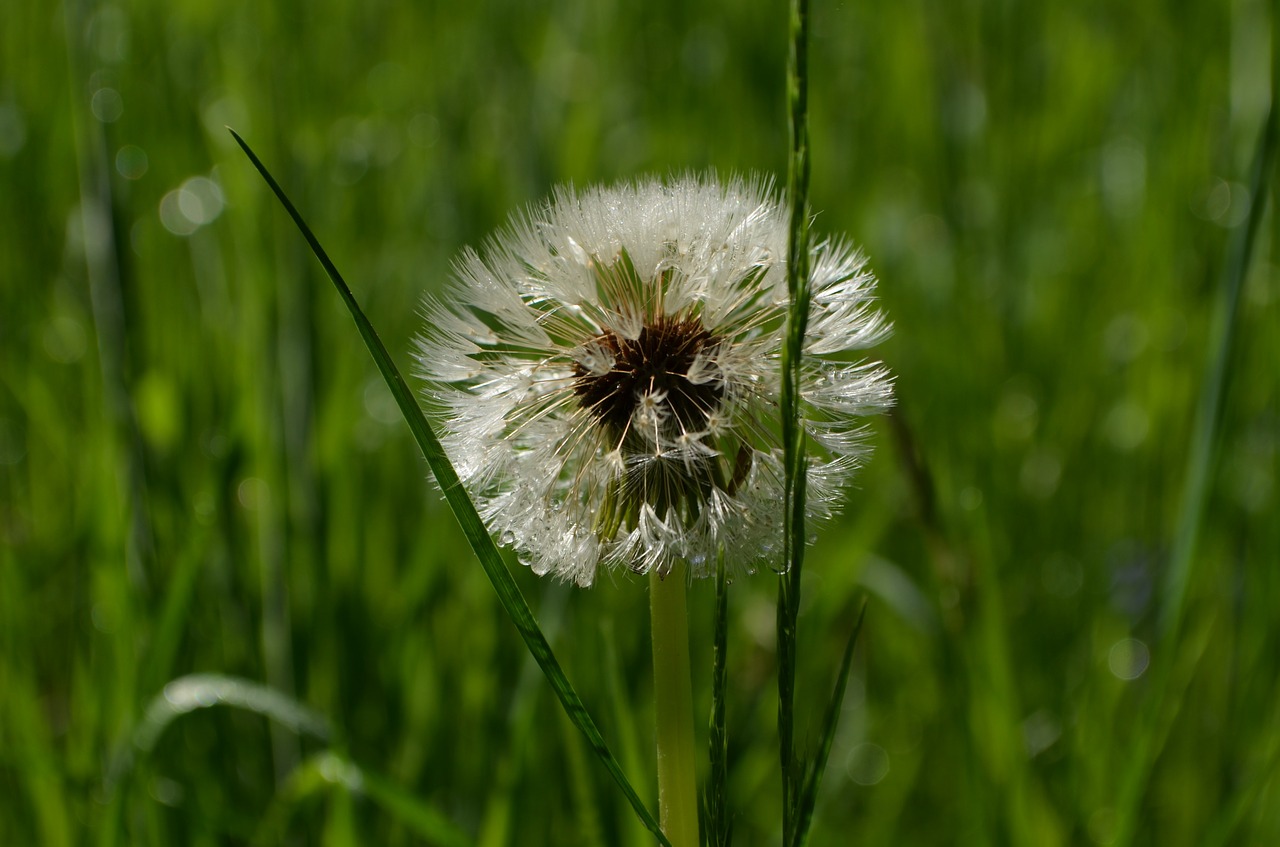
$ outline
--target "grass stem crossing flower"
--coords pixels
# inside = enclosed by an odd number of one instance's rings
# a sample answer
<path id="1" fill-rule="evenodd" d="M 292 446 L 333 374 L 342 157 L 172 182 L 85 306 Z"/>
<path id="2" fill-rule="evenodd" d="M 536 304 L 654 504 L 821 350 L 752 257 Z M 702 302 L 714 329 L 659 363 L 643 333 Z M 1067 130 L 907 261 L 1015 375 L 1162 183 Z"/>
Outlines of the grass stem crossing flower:
<path id="1" fill-rule="evenodd" d="M 718 550 L 736 566 L 778 565 L 782 549 L 783 455 L 779 415 L 780 363 L 788 302 L 786 273 L 787 209 L 762 182 L 689 176 L 582 190 L 561 189 L 544 205 L 518 217 L 481 252 L 468 251 L 458 260 L 456 285 L 445 302 L 429 300 L 417 357 L 431 400 L 443 408 L 444 446 L 491 531 L 536 572 L 590 585 L 601 566 L 664 574 L 682 560 L 696 577 L 713 573 Z M 863 453 L 861 416 L 878 411 L 892 400 L 887 374 L 878 365 L 850 360 L 849 354 L 881 340 L 888 326 L 873 306 L 874 280 L 861 255 L 840 241 L 824 241 L 811 250 L 811 305 L 801 397 L 801 424 L 810 437 L 808 515 L 815 520 L 830 517 Z"/>

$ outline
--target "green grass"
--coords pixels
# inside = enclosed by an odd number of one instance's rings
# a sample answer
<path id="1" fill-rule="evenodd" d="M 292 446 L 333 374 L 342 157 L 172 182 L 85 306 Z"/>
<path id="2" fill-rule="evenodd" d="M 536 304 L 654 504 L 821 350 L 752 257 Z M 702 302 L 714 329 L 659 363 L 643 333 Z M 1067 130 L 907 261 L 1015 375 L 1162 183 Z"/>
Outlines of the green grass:
<path id="1" fill-rule="evenodd" d="M 639 7 L 294 3 L 243 6 L 142 2 L 113 6 L 8 3 L 0 33 L 0 821 L 1 843 L 653 844 L 529 660 L 324 273 L 223 127 L 235 125 L 288 189 L 403 369 L 421 295 L 443 285 L 453 256 L 554 186 L 705 167 L 786 175 L 786 4 Z M 1179 625 L 1169 634 L 1160 610 L 1180 544 L 1200 399 L 1222 336 L 1215 322 L 1230 248 L 1248 214 L 1249 167 L 1267 108 L 1272 8 L 1263 2 L 1137 3 L 812 4 L 809 101 L 814 235 L 848 234 L 869 252 L 896 335 L 878 351 L 896 375 L 899 409 L 874 425 L 874 453 L 840 523 L 823 533 L 805 560 L 796 658 L 796 745 L 813 751 L 862 591 L 870 599 L 815 816 L 810 844 L 1089 844 L 1131 829 L 1139 845 L 1266 844 L 1279 840 L 1280 564 L 1280 298 L 1275 215 L 1265 214 L 1243 279 Z M 651 675 L 644 581 L 618 575 L 585 592 L 540 581 L 515 564 L 511 572 L 629 779 L 654 809 Z M 737 845 L 781 840 L 774 622 L 776 579 L 761 574 L 728 586 L 725 799 Z M 178 715 L 113 778 L 164 684 L 194 673 L 245 679 L 324 719 L 327 740 L 225 701 Z M 716 591 L 712 579 L 691 588 L 695 705 L 710 712 Z M 1151 667 L 1130 681 L 1135 644 L 1143 642 Z M 199 175 L 220 185 L 223 204 L 192 182 Z M 1125 783 L 1145 771 L 1129 810 Z"/>

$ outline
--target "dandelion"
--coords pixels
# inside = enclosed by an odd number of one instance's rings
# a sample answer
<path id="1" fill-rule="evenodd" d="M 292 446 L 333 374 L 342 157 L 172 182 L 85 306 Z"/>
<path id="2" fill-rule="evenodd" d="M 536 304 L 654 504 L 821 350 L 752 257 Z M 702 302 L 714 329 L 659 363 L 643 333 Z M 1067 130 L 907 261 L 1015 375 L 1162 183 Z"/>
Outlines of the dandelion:
<path id="1" fill-rule="evenodd" d="M 786 279 L 787 211 L 763 182 L 684 178 L 557 192 L 547 204 L 515 219 L 482 253 L 468 251 L 460 259 L 450 305 L 431 300 L 416 355 L 432 401 L 443 407 L 444 445 L 489 529 L 535 571 L 590 586 L 601 566 L 664 575 L 683 561 L 695 577 L 714 573 L 717 552 L 738 568 L 781 564 L 784 475 L 779 407 L 781 355 L 788 302 Z M 801 423 L 810 438 L 807 509 L 811 521 L 831 517 L 864 451 L 860 416 L 879 411 L 892 400 L 887 374 L 875 363 L 852 361 L 849 354 L 881 340 L 888 326 L 873 306 L 874 280 L 862 255 L 841 241 L 825 241 L 812 248 L 809 331 L 801 392 Z"/>

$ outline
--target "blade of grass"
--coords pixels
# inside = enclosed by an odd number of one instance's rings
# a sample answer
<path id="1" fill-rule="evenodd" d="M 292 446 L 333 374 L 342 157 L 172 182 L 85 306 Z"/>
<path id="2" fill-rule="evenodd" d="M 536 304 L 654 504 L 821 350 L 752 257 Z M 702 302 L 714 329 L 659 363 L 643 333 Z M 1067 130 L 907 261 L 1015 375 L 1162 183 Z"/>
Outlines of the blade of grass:
<path id="1" fill-rule="evenodd" d="M 1173 678 L 1177 663 L 1179 634 L 1182 627 L 1202 520 L 1209 492 L 1211 473 L 1216 465 L 1219 433 L 1243 287 L 1252 256 L 1257 231 L 1267 204 L 1267 191 L 1277 143 L 1278 119 L 1274 98 L 1258 139 L 1251 169 L 1249 214 L 1244 225 L 1235 231 L 1224 265 L 1219 304 L 1215 314 L 1210 361 L 1198 406 L 1176 534 L 1164 583 L 1158 641 L 1145 719 L 1141 721 L 1120 788 L 1114 845 L 1132 844 L 1137 829 L 1141 802 L 1162 743 L 1158 728 L 1168 725 L 1164 716 L 1178 709 L 1181 699 L 1168 696 L 1172 690 L 1182 690 Z"/>
<path id="2" fill-rule="evenodd" d="M 179 560 L 167 585 L 158 623 L 151 634 L 143 667 L 141 686 L 143 692 L 154 691 L 174 670 L 175 657 L 182 644 L 182 635 L 195 595 L 197 582 L 202 567 L 210 533 L 206 528 L 195 532 Z"/>
<path id="3" fill-rule="evenodd" d="M 581 735 L 574 730 L 568 721 L 559 721 L 569 773 L 568 782 L 572 799 L 573 817 L 573 831 L 583 844 L 601 844 L 605 842 L 600 814 L 600 805 L 594 795 L 593 781 L 589 778 L 588 761 L 583 748 Z"/>
<path id="4" fill-rule="evenodd" d="M 779 705 L 778 719 L 784 841 L 791 844 L 795 831 L 795 802 L 802 773 L 794 751 L 794 706 L 796 630 L 805 542 L 805 508 L 806 474 L 803 431 L 799 425 L 799 384 L 801 375 L 803 346 L 809 311 L 809 223 L 807 198 L 810 172 L 807 103 L 808 0 L 792 0 L 789 22 L 790 42 L 787 82 L 787 99 L 790 140 L 787 193 L 790 213 L 787 267 L 787 280 L 790 301 L 782 360 L 781 414 L 785 459 L 784 538 L 785 568 L 780 578 L 777 611 L 777 637 Z"/>
<path id="5" fill-rule="evenodd" d="M 1224 847 L 1232 843 L 1246 843 L 1247 838 L 1236 838 L 1249 814 L 1259 811 L 1259 801 L 1267 789 L 1280 774 L 1280 738 L 1275 731 L 1267 731 L 1265 729 L 1259 736 L 1262 741 L 1258 746 L 1263 748 L 1258 761 L 1241 781 L 1241 786 L 1231 793 L 1230 799 L 1219 812 L 1200 843 L 1201 847 Z M 1276 709 L 1270 722 L 1273 728 L 1280 722 L 1280 709 Z M 1273 697 L 1272 702 L 1280 703 L 1280 699 Z"/>
<path id="6" fill-rule="evenodd" d="M 521 778 L 526 772 L 526 761 L 535 736 L 541 729 L 536 720 L 539 667 L 531 655 L 522 663 L 513 692 L 510 696 L 506 722 L 509 731 L 500 756 L 492 763 L 491 788 L 476 840 L 478 847 L 501 847 L 511 843 L 513 826 L 518 824 L 513 811 Z M 557 587 L 545 593 L 542 606 L 544 634 L 553 640 L 557 639 L 562 622 L 567 593 Z"/>
<path id="7" fill-rule="evenodd" d="M 138 755 L 145 757 L 153 750 L 160 737 L 177 718 L 194 711 L 224 705 L 251 711 L 296 734 L 305 734 L 326 742 L 332 736 L 328 721 L 320 714 L 279 691 L 248 679 L 220 674 L 191 674 L 171 680 L 150 702 L 141 721 L 131 732 L 126 743 L 110 760 L 104 782 L 104 793 L 111 808 L 112 820 L 120 813 L 120 788 L 125 787 L 138 761 Z"/>
<path id="8" fill-rule="evenodd" d="M 632 708 L 618 654 L 616 631 L 611 618 L 603 617 L 600 621 L 600 635 L 603 654 L 603 669 L 609 707 L 609 714 L 613 721 L 620 757 L 626 771 L 638 780 L 645 772 L 639 747 L 636 709 Z M 632 819 L 621 835 L 618 847 L 634 847 L 647 842 L 647 833 Z"/>
<path id="9" fill-rule="evenodd" d="M 1181 503 L 1177 533 L 1164 585 L 1160 632 L 1163 641 L 1175 637 L 1183 616 L 1196 548 L 1209 490 L 1210 475 L 1215 463 L 1231 354 L 1234 347 L 1241 296 L 1260 222 L 1267 204 L 1267 188 L 1276 145 L 1277 119 L 1273 103 L 1260 135 L 1251 169 L 1249 214 L 1245 225 L 1235 231 L 1223 272 L 1222 293 L 1215 320 L 1211 358 L 1199 403 Z"/>
<path id="10" fill-rule="evenodd" d="M 658 824 L 631 785 L 561 667 L 525 599 L 501 559 L 499 552 L 402 375 L 339 272 L 288 197 L 246 142 L 233 130 L 228 130 L 284 207 L 332 281 L 350 312 L 361 336 L 397 403 L 450 508 L 495 590 L 504 609 L 539 665 L 570 719 L 584 735 L 599 759 L 645 825 L 661 843 L 669 845 Z"/>
<path id="11" fill-rule="evenodd" d="M 828 760 L 848 684 L 854 650 L 862 628 L 866 610 L 866 602 L 864 599 L 854 627 L 847 642 L 836 683 L 827 707 L 819 747 L 805 774 L 797 802 L 797 815 L 795 837 L 791 843 L 797 847 L 802 847 L 806 842 L 818 793 Z"/>
<path id="12" fill-rule="evenodd" d="M 707 842 L 711 847 L 727 847 L 732 842 L 727 805 L 727 781 L 728 777 L 726 720 L 725 705 L 727 645 L 727 578 L 722 554 L 718 559 L 716 577 L 716 602 L 713 640 L 712 707 L 709 725 L 709 743 L 710 775 L 705 791 L 705 810 Z"/>
<path id="13" fill-rule="evenodd" d="M 347 762 L 349 768 L 358 768 L 361 789 L 364 794 L 415 832 L 433 843 L 450 847 L 465 847 L 471 843 L 471 839 L 443 814 L 399 786 L 396 782 Z"/>
<path id="14" fill-rule="evenodd" d="M 290 775 L 283 790 L 277 797 L 253 840 L 256 845 L 281 843 L 292 810 L 312 795 L 337 788 L 348 794 L 357 793 L 367 798 L 429 844 L 445 847 L 469 847 L 474 843 L 470 837 L 442 813 L 385 777 L 364 768 L 337 752 L 330 750 L 315 755 L 302 762 Z"/>
<path id="15" fill-rule="evenodd" d="M 129 358 L 127 289 L 130 282 L 128 267 L 120 251 L 125 223 L 121 221 L 112 187 L 109 144 L 103 122 L 89 118 L 87 107 L 72 110 L 79 184 L 81 225 L 86 235 L 85 266 L 104 406 L 115 461 L 119 466 L 117 499 L 123 509 L 118 517 L 125 529 L 123 562 L 131 584 L 141 593 L 150 589 L 154 536 L 148 499 L 144 445 L 134 400 L 134 372 Z M 71 90 L 81 92 L 81 106 L 88 106 L 89 46 L 87 39 L 93 4 L 85 2 L 66 3 L 65 25 L 68 64 L 72 81 Z"/>
<path id="16" fill-rule="evenodd" d="M 7 723 L 4 732 L 12 745 L 6 752 L 5 764 L 17 778 L 11 785 L 21 785 L 30 798 L 33 820 L 30 832 L 38 834 L 39 843 L 57 847 L 75 844 L 71 823 L 65 813 L 69 806 L 65 780 L 60 770 L 54 741 L 40 712 L 35 672 L 26 663 L 7 656 L 0 670 L 0 681 L 5 692 L 7 710 L 0 713 Z M 3 556 L 0 566 L 9 567 L 12 563 Z M 4 573 L 8 576 L 14 573 L 10 570 Z"/>

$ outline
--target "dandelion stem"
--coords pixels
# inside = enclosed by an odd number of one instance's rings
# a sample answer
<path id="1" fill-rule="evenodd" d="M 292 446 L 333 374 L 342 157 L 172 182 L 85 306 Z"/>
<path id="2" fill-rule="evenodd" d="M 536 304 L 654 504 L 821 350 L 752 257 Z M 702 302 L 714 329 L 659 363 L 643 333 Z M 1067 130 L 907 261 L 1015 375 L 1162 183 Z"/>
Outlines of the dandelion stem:
<path id="1" fill-rule="evenodd" d="M 686 604 L 686 574 L 682 565 L 663 576 L 655 569 L 651 576 L 651 618 L 655 692 L 658 784 L 661 829 L 674 847 L 697 847 L 699 839 L 693 712 Z"/>

